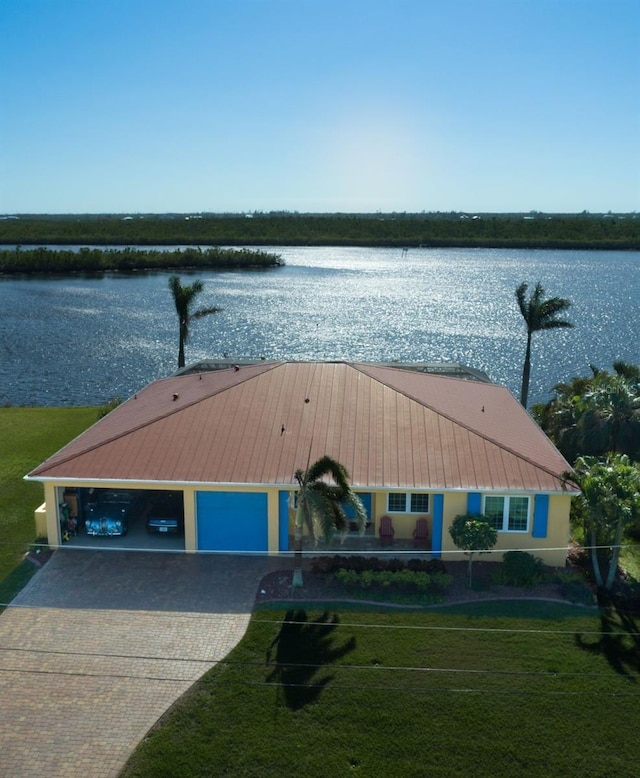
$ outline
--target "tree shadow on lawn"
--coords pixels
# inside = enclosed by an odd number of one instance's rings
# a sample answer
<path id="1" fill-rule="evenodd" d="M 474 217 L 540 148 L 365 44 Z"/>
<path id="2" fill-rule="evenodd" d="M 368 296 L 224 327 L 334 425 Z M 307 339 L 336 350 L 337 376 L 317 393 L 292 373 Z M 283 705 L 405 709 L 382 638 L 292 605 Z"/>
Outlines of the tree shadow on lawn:
<path id="1" fill-rule="evenodd" d="M 580 633 L 575 636 L 575 642 L 578 647 L 593 654 L 601 654 L 616 673 L 625 677 L 636 683 L 640 674 L 640 627 L 633 613 L 620 606 L 610 598 L 607 602 L 601 602 L 601 633 L 599 639 L 589 643 Z"/>
<path id="2" fill-rule="evenodd" d="M 326 611 L 312 623 L 308 621 L 307 612 L 303 609 L 294 610 L 290 608 L 285 615 L 280 631 L 267 650 L 266 665 L 274 667 L 265 680 L 269 683 L 278 683 L 284 697 L 285 704 L 292 710 L 298 710 L 317 700 L 323 690 L 334 678 L 333 673 L 317 677 L 324 666 L 332 664 L 356 648 L 356 639 L 352 637 L 342 645 L 336 645 L 334 632 L 339 624 L 339 616 Z M 275 656 L 272 660 L 274 649 Z"/>

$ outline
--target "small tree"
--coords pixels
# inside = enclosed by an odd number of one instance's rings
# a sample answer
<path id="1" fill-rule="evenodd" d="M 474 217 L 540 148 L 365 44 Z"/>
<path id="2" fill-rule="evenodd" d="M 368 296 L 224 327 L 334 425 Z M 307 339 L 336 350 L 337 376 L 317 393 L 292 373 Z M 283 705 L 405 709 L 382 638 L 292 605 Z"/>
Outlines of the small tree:
<path id="1" fill-rule="evenodd" d="M 590 536 L 591 556 L 595 581 L 600 588 L 611 589 L 616 573 L 624 529 L 640 518 L 640 465 L 631 462 L 627 455 L 611 453 L 604 461 L 593 457 L 579 457 L 573 471 L 567 477 L 582 489 L 579 498 L 585 509 L 587 530 Z M 602 561 L 607 565 L 603 574 Z"/>
<path id="2" fill-rule="evenodd" d="M 452 540 L 459 549 L 463 550 L 468 557 L 467 582 L 468 588 L 472 587 L 472 563 L 474 553 L 483 553 L 493 548 L 497 541 L 497 531 L 484 516 L 468 513 L 456 516 L 449 529 Z"/>

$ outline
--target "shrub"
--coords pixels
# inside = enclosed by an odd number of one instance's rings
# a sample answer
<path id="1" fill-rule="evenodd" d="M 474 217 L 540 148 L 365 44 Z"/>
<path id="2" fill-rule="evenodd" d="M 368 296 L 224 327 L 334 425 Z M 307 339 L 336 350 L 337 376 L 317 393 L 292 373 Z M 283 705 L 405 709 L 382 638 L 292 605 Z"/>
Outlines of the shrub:
<path id="1" fill-rule="evenodd" d="M 407 569 L 419 572 L 425 572 L 430 574 L 437 573 L 446 573 L 446 567 L 443 561 L 438 558 L 433 558 L 429 559 L 410 559 L 406 565 Z"/>
<path id="2" fill-rule="evenodd" d="M 439 591 L 444 592 L 446 588 L 450 585 L 453 579 L 453 576 L 444 572 L 435 572 L 430 575 L 431 579 L 432 589 L 435 591 Z"/>
<path id="3" fill-rule="evenodd" d="M 504 554 L 501 567 L 496 576 L 497 582 L 508 585 L 517 586 L 532 586 L 543 581 L 545 577 L 542 560 L 527 552 L 517 551 L 509 551 Z"/>
<path id="4" fill-rule="evenodd" d="M 356 556 L 358 555 L 344 556 L 334 555 L 333 557 L 323 556 L 314 558 L 311 563 L 312 571 L 317 574 L 335 574 L 342 569 L 352 570 L 358 572 L 363 572 L 367 570 L 398 572 L 406 570 L 431 574 L 436 573 L 446 573 L 446 568 L 442 560 L 437 558 L 429 559 L 411 559 L 407 562 L 401 559 L 382 560 L 376 557 Z"/>
<path id="5" fill-rule="evenodd" d="M 444 573 L 438 572 L 431 574 L 425 572 L 406 569 L 396 571 L 392 570 L 371 570 L 357 571 L 350 569 L 342 568 L 335 573 L 335 580 L 347 588 L 356 589 L 367 589 L 376 588 L 389 589 L 393 588 L 399 591 L 420 593 L 441 592 L 451 583 L 452 577 Z"/>
<path id="6" fill-rule="evenodd" d="M 313 573 L 318 574 L 325 574 L 333 572 L 333 559 L 329 557 L 322 556 L 313 558 L 311 565 L 311 569 Z"/>

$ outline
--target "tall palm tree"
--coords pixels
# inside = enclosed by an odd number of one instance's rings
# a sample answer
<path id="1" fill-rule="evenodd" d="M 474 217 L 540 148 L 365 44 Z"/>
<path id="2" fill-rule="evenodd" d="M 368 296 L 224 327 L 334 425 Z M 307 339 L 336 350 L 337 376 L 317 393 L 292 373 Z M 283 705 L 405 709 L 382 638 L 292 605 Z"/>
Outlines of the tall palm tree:
<path id="1" fill-rule="evenodd" d="M 182 285 L 178 276 L 172 275 L 169 279 L 169 287 L 171 291 L 179 321 L 179 344 L 178 369 L 185 366 L 184 346 L 189 336 L 189 327 L 192 321 L 221 311 L 219 307 L 213 306 L 192 311 L 191 307 L 195 298 L 203 291 L 203 282 L 198 280 L 189 285 Z"/>
<path id="2" fill-rule="evenodd" d="M 305 526 L 316 542 L 322 538 L 329 543 L 335 531 L 340 532 L 344 540 L 350 523 L 353 519 L 347 517 L 345 508 L 350 505 L 355 513 L 355 520 L 362 535 L 367 521 L 366 511 L 360 499 L 351 488 L 348 474 L 344 466 L 329 456 L 325 455 L 309 466 L 306 470 L 298 469 L 295 473 L 295 478 L 299 485 L 295 525 L 295 564 L 292 586 L 297 587 L 302 586 L 302 544 L 303 530 Z"/>
<path id="3" fill-rule="evenodd" d="M 531 342 L 533 333 L 537 331 L 573 327 L 572 323 L 566 320 L 557 318 L 558 314 L 567 310 L 571 304 L 569 299 L 555 297 L 544 300 L 545 291 L 539 281 L 529 298 L 525 297 L 529 286 L 523 282 L 516 288 L 516 298 L 527 328 L 527 342 L 525 358 L 523 369 L 520 402 L 526 408 L 528 399 L 531 365 Z"/>

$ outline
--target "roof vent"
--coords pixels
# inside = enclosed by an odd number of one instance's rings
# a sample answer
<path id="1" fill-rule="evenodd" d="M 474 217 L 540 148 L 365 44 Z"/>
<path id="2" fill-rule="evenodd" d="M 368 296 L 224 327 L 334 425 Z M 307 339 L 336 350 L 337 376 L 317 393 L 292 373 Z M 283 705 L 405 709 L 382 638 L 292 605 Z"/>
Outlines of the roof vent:
<path id="1" fill-rule="evenodd" d="M 179 396 L 179 394 L 178 393 L 174 393 L 172 396 L 172 399 L 174 402 L 178 400 Z"/>

